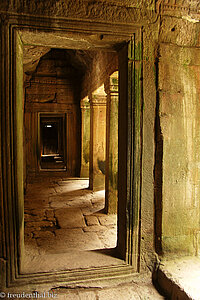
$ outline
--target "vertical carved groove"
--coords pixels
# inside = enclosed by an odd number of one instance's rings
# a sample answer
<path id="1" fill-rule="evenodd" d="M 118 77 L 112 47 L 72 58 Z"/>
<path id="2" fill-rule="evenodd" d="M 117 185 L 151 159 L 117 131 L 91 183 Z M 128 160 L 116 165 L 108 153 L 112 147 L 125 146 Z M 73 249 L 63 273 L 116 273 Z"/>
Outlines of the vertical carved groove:
<path id="1" fill-rule="evenodd" d="M 154 236 L 155 250 L 157 254 L 162 254 L 162 239 L 161 241 L 162 233 L 162 192 L 163 170 L 162 166 L 163 156 L 163 139 L 161 129 L 159 111 L 160 106 L 159 99 L 159 80 L 158 76 L 159 72 L 159 56 L 157 52 L 157 56 L 155 62 L 155 72 L 156 94 L 156 106 L 155 129 L 155 155 L 154 178 L 154 216 L 155 220 L 154 225 Z"/>
<path id="2" fill-rule="evenodd" d="M 143 88 L 143 28 L 141 28 L 141 66 L 140 83 L 141 102 L 141 106 L 140 125 L 140 175 L 139 173 L 140 179 L 140 191 L 139 206 L 138 210 L 139 214 L 139 222 L 138 227 L 139 225 L 138 232 L 139 230 L 138 237 L 138 272 L 140 272 L 140 265 L 141 247 L 141 221 L 142 217 L 141 214 L 142 214 L 141 210 L 142 202 L 141 204 L 142 196 L 142 168 L 143 150 L 143 113 L 144 107 Z"/>

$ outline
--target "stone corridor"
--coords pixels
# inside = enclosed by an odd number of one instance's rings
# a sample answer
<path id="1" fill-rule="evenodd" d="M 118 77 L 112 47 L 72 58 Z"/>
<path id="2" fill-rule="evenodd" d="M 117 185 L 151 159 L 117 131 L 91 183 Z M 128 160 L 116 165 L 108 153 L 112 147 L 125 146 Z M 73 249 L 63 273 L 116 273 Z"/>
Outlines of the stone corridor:
<path id="1" fill-rule="evenodd" d="M 68 179 L 60 177 L 51 177 L 41 176 L 34 179 L 28 186 L 25 197 L 25 250 L 24 271 L 28 273 L 29 267 L 33 268 L 34 261 L 34 271 L 45 271 L 65 269 L 71 269 L 81 267 L 88 267 L 88 264 L 106 265 L 112 263 L 122 263 L 122 261 L 113 257 L 113 252 L 116 245 L 117 235 L 117 215 L 107 215 L 103 213 L 105 202 L 105 191 L 93 192 L 88 189 L 88 180 L 78 178 L 72 179 Z M 51 264 L 44 262 L 52 260 Z M 104 251 L 107 255 L 102 255 Z"/>

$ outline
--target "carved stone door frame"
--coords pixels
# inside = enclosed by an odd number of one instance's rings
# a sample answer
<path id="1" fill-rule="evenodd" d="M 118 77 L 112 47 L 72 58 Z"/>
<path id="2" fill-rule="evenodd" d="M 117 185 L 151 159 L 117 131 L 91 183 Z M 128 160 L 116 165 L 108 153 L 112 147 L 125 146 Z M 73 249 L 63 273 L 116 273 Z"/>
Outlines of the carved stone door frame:
<path id="1" fill-rule="evenodd" d="M 142 58 L 143 54 L 142 49 L 142 30 L 134 33 L 130 39 L 119 53 L 119 142 L 119 172 L 118 196 L 119 200 L 118 207 L 118 245 L 119 251 L 128 264 L 132 265 L 136 271 L 139 271 L 140 265 L 140 242 L 141 202 L 142 162 L 142 152 L 143 112 L 143 100 L 142 79 L 143 65 Z M 120 234 L 126 227 L 124 237 Z"/>
<path id="2" fill-rule="evenodd" d="M 56 25 L 48 19 L 25 17 L 10 15 L 1 25 L 1 46 L 0 50 L 1 60 L 1 92 L 2 102 L 1 106 L 2 116 L 1 124 L 2 128 L 2 145 L 3 157 L 2 161 L 3 209 L 3 241 L 2 253 L 5 260 L 0 260 L 0 268 L 2 272 L 2 286 L 8 287 L 21 285 L 49 283 L 57 282 L 74 283 L 83 282 L 95 278 L 100 279 L 138 272 L 140 255 L 140 216 L 141 180 L 142 138 L 142 28 L 128 25 L 116 25 L 114 29 L 112 24 L 105 23 L 103 24 L 86 22 L 57 20 Z M 30 34 L 36 31 L 39 37 L 51 31 L 54 36 L 58 33 L 74 35 L 85 33 L 86 43 L 88 43 L 87 36 L 94 34 L 104 36 L 110 41 L 111 39 L 119 41 L 117 45 L 120 61 L 120 80 L 119 129 L 119 184 L 118 239 L 117 249 L 121 257 L 127 264 L 90 269 L 58 272 L 31 274 L 22 274 L 20 266 L 23 262 L 24 211 L 23 186 L 23 100 L 23 67 L 22 63 L 23 45 L 20 34 L 28 30 Z M 106 49 L 107 41 L 99 46 Z M 99 41 L 94 45 L 94 49 L 99 45 Z"/>

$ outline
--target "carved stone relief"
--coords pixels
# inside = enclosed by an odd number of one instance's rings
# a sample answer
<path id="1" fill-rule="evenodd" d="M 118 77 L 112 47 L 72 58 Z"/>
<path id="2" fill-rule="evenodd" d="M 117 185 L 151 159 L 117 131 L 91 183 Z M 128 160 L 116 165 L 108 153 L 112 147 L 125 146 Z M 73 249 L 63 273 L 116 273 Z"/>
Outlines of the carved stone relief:
<path id="1" fill-rule="evenodd" d="M 164 0 L 163 3 L 163 10 L 166 11 L 176 11 L 191 13 L 200 14 L 200 4 L 199 0 Z"/>
<path id="2" fill-rule="evenodd" d="M 156 21 L 160 13 L 160 8 L 162 3 L 162 14 L 178 15 L 189 14 L 195 16 L 200 16 L 200 0 L 142 0 L 138 1 L 134 0 L 110 0 L 112 1 L 104 0 L 99 0 L 95 1 L 87 0 L 76 0 L 72 1 L 56 0 L 58 1 L 50 0 L 46 1 L 40 0 L 9 0 L 0 3 L 0 9 L 4 14 L 9 13 L 25 14 L 35 16 L 45 16 L 53 18 L 66 18 L 75 19 L 79 18 L 87 20 L 92 20 L 119 23 L 134 24 L 141 24 L 152 23 Z M 2 22 L 5 18 L 5 17 L 4 15 Z"/>
<path id="3" fill-rule="evenodd" d="M 149 0 L 131 1 L 130 0 L 122 1 L 115 0 L 111 1 L 100 0 L 96 1 L 76 0 L 72 1 L 54 0 L 43 1 L 43 0 L 11 0 L 0 3 L 0 11 L 6 11 L 9 13 L 22 13 L 29 15 L 45 16 L 54 17 L 75 18 L 79 18 L 101 20 L 110 22 L 125 23 L 134 23 L 153 22 L 157 17 L 158 13 L 156 10 L 156 5 L 162 1 Z"/>

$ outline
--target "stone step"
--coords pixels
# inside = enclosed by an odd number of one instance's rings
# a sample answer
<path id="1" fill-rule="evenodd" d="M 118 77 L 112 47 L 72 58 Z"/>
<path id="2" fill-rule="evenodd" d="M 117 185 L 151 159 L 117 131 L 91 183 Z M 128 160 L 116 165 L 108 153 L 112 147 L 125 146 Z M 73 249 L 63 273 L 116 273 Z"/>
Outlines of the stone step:
<path id="1" fill-rule="evenodd" d="M 190 299 L 195 300 L 200 300 L 200 293 L 199 289 L 200 283 L 200 259 L 197 257 L 193 257 L 189 256 L 189 257 L 174 258 L 166 259 L 162 260 L 157 270 L 153 275 L 155 283 L 164 295 L 170 299 L 174 300 L 177 299 L 186 300 Z"/>

